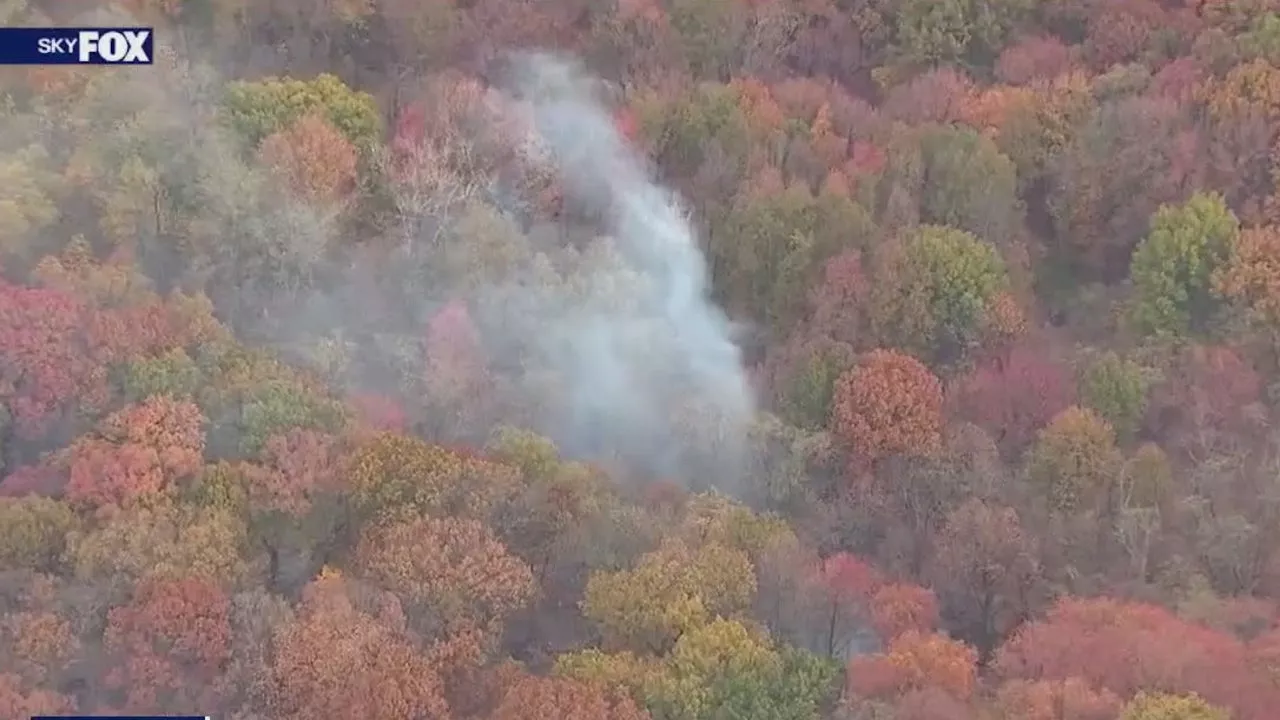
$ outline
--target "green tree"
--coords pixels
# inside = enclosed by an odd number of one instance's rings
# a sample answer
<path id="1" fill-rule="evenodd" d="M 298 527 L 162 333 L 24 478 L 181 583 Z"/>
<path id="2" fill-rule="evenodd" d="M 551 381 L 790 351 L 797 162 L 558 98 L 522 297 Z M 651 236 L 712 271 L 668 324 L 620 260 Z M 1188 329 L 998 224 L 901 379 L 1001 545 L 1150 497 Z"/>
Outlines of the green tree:
<path id="1" fill-rule="evenodd" d="M 373 97 L 366 93 L 353 90 L 335 76 L 326 73 L 309 80 L 269 77 L 254 81 L 236 81 L 227 85 L 222 103 L 224 121 L 250 148 L 256 148 L 268 136 L 287 129 L 309 114 L 319 112 L 353 144 L 363 153 L 370 153 L 380 141 L 382 132 L 381 114 Z"/>
<path id="2" fill-rule="evenodd" d="M 67 534 L 78 525 L 76 515 L 65 502 L 33 495 L 20 498 L 0 498 L 0 569 L 7 570 L 24 569 L 42 571 L 56 570 L 65 546 Z"/>
<path id="3" fill-rule="evenodd" d="M 1190 332 L 1203 330 L 1217 306 L 1212 290 L 1212 275 L 1228 260 L 1239 235 L 1239 222 L 1220 195 L 1197 193 L 1182 206 L 1161 206 L 1152 220 L 1150 232 L 1135 251 L 1131 266 L 1131 276 L 1135 293 L 1134 320 L 1143 332 L 1154 335 L 1180 337 Z"/>
<path id="4" fill-rule="evenodd" d="M 346 420 L 347 409 L 340 403 L 300 383 L 281 379 L 266 382 L 250 394 L 243 406 L 239 424 L 243 451 L 252 454 L 261 450 L 268 438 L 295 428 L 303 428 L 334 432 L 342 428 Z"/>
<path id="5" fill-rule="evenodd" d="M 754 633 L 740 622 L 720 619 L 684 635 L 665 659 L 660 669 L 648 678 L 643 691 L 649 709 L 655 720 L 711 720 L 730 717 L 745 720 L 810 720 L 818 718 L 820 707 L 832 692 L 838 672 L 836 664 L 802 651 L 790 650 L 779 652 L 767 638 Z"/>
<path id="6" fill-rule="evenodd" d="M 1175 695 L 1163 693 L 1149 694 L 1141 691 L 1134 699 L 1125 706 L 1119 720 L 1230 720 L 1231 714 L 1225 710 L 1212 706 L 1196 695 Z"/>
<path id="7" fill-rule="evenodd" d="M 897 14 L 897 50 L 903 60 L 915 65 L 933 65 L 964 61 L 974 65 L 986 65 L 994 61 L 1008 35 L 1034 6 L 1029 0 L 908 0 L 899 7 Z"/>
<path id="8" fill-rule="evenodd" d="M 662 166 L 682 177 L 692 176 L 703 164 L 715 146 L 733 158 L 744 158 L 750 149 L 749 126 L 737 93 L 729 86 L 709 84 L 673 98 L 650 96 L 638 108 L 638 117 L 644 135 L 653 144 L 655 156 Z"/>
<path id="9" fill-rule="evenodd" d="M 714 233 L 711 239 L 711 250 L 717 284 L 729 307 L 755 318 L 766 319 L 777 327 L 788 327 L 795 323 L 805 308 L 807 293 L 823 263 L 844 248 L 864 246 L 874 233 L 874 224 L 866 210 L 848 198 L 830 194 L 813 195 L 806 187 L 794 186 L 783 192 L 741 203 L 732 212 L 722 232 Z"/>
<path id="10" fill-rule="evenodd" d="M 943 226 L 925 225 L 914 229 L 897 247 L 888 247 L 882 261 L 884 271 L 874 292 L 873 324 L 879 336 L 903 348 L 934 358 L 944 358 L 961 353 L 978 338 L 985 311 L 1009 283 L 1006 266 L 994 247 L 966 231 Z"/>
<path id="11" fill-rule="evenodd" d="M 166 395 L 181 399 L 193 397 L 201 383 L 201 373 L 194 361 L 181 349 L 174 349 L 160 356 L 139 359 L 127 363 L 122 370 L 121 384 L 124 396 L 130 402 L 139 402 L 155 395 Z"/>
<path id="12" fill-rule="evenodd" d="M 748 19 L 741 6 L 730 0 L 677 0 L 671 4 L 670 16 L 672 25 L 681 38 L 685 57 L 692 72 L 700 78 L 723 80 L 736 63 L 736 56 L 742 52 L 742 41 Z"/>
<path id="13" fill-rule="evenodd" d="M 1121 437 L 1129 437 L 1136 429 L 1146 408 L 1150 380 L 1147 371 L 1135 361 L 1121 357 L 1109 350 L 1093 360 L 1084 371 L 1079 384 L 1080 396 L 1085 406 L 1095 411 L 1114 428 Z"/>
<path id="14" fill-rule="evenodd" d="M 50 193 L 56 186 L 56 177 L 45 168 L 49 154 L 42 146 L 33 145 L 16 152 L 10 150 L 0 165 L 0 206 L 0 249 L 8 253 L 25 254 L 33 248 L 28 244 L 34 234 L 58 219 L 60 212 Z"/>
<path id="15" fill-rule="evenodd" d="M 921 215 L 926 222 L 963 229 L 997 245 L 1006 245 L 1021 222 L 1017 172 L 1014 162 L 1001 152 L 993 141 L 972 128 L 941 126 L 926 130 L 921 139 L 921 152 L 926 180 L 921 189 Z"/>
<path id="16" fill-rule="evenodd" d="M 638 694 L 651 675 L 660 670 L 660 662 L 655 658 L 635 655 L 629 652 L 605 653 L 595 647 L 566 653 L 557 656 L 553 671 L 555 675 L 593 684 L 614 688 L 624 688 Z"/>
<path id="17" fill-rule="evenodd" d="M 777 405 L 779 414 L 789 423 L 808 430 L 819 431 L 830 417 L 836 382 L 856 361 L 853 350 L 847 345 L 839 343 L 810 343 L 808 347 L 799 348 L 799 356 L 789 374 L 782 378 L 777 393 Z"/>

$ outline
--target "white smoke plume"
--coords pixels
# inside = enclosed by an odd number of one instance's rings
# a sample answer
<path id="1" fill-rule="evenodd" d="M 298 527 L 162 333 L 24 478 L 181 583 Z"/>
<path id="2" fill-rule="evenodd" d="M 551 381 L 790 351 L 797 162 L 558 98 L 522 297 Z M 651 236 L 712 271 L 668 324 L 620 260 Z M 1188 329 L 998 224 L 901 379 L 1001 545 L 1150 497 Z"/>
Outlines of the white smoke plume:
<path id="1" fill-rule="evenodd" d="M 739 349 L 733 341 L 731 324 L 709 298 L 707 268 L 691 226 L 675 195 L 654 183 L 637 153 L 630 148 L 594 91 L 596 83 L 576 62 L 547 54 L 525 54 L 512 59 L 509 91 L 530 113 L 529 119 L 559 176 L 565 197 L 602 215 L 607 236 L 597 258 L 577 274 L 569 290 L 533 283 L 514 284 L 488 296 L 501 297 L 508 329 L 516 312 L 547 367 L 557 376 L 560 396 L 550 399 L 559 416 L 547 429 L 571 454 L 620 456 L 653 472 L 685 477 L 700 485 L 724 485 L 742 450 L 742 439 L 755 407 Z"/>

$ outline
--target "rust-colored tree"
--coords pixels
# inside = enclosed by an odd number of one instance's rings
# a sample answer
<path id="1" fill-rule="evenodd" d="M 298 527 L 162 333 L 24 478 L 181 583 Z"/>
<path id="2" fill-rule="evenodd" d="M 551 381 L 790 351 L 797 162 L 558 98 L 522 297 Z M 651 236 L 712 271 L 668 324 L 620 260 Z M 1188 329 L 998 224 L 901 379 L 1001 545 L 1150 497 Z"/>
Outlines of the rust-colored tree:
<path id="1" fill-rule="evenodd" d="M 1080 678 L 1068 678 L 1063 680 L 1013 680 L 1002 685 L 997 692 L 994 705 L 1002 720 L 1112 720 L 1118 716 L 1123 703 L 1112 691 L 1096 689 Z"/>
<path id="2" fill-rule="evenodd" d="M 47 576 L 32 578 L 24 599 L 25 610 L 10 613 L 0 620 L 0 649 L 5 660 L 0 661 L 0 673 L 10 675 L 19 686 L 28 690 L 64 688 L 79 670 L 77 666 L 85 649 L 76 634 L 76 627 L 58 612 L 42 608 L 56 601 L 57 583 Z"/>
<path id="3" fill-rule="evenodd" d="M 1262 331 L 1271 342 L 1273 348 L 1280 348 L 1280 269 L 1273 259 L 1280 255 L 1280 227 L 1270 226 L 1244 229 L 1226 261 L 1213 279 L 1215 291 L 1242 311 L 1251 325 Z"/>
<path id="4" fill-rule="evenodd" d="M 55 715 L 72 713 L 78 708 L 71 697 L 49 690 L 25 687 L 18 676 L 6 673 L 0 675 L 0 712 L 4 717 L 19 718 L 27 718 L 42 715 Z"/>
<path id="5" fill-rule="evenodd" d="M 891 350 L 876 350 L 864 357 L 858 365 L 841 376 L 835 386 L 830 428 L 860 462 L 873 462 L 894 454 L 926 455 L 936 450 L 941 441 L 943 395 L 940 381 L 922 364 L 913 358 Z"/>
<path id="6" fill-rule="evenodd" d="M 215 585 L 201 578 L 146 581 L 139 586 L 130 602 L 109 612 L 103 644 L 113 660 L 103 679 L 104 686 L 119 695 L 119 710 L 132 713 L 182 713 L 205 712 L 220 705 L 220 696 L 227 692 L 224 670 L 231 656 L 230 598 Z"/>
<path id="7" fill-rule="evenodd" d="M 249 500 L 255 510 L 272 510 L 295 516 L 307 515 L 317 500 L 341 489 L 342 442 L 336 437 L 308 429 L 296 428 L 284 434 L 271 437 L 264 446 L 262 465 L 246 465 L 245 471 L 249 492 Z"/>
<path id="8" fill-rule="evenodd" d="M 429 637 L 450 634 L 472 628 L 494 635 L 501 632 L 504 619 L 531 599 L 535 591 L 532 573 L 526 564 L 511 555 L 487 527 L 474 520 L 447 518 L 443 519 L 417 519 L 373 528 L 367 531 L 356 552 L 357 564 L 368 577 L 403 597 L 408 603 L 406 609 L 417 628 Z"/>
<path id="9" fill-rule="evenodd" d="M 936 629 L 940 621 L 938 600 L 932 590 L 908 583 L 892 583 L 881 586 L 870 598 L 870 613 L 872 625 L 881 639 L 890 640 L 906 632 L 913 631 L 928 633 Z"/>
<path id="10" fill-rule="evenodd" d="M 403 616 L 393 597 L 375 597 L 376 609 L 369 611 L 357 605 L 345 580 L 340 577 L 321 577 L 306 588 L 295 619 L 277 631 L 274 638 L 275 653 L 267 680 L 270 686 L 269 707 L 273 716 L 290 720 L 301 720 L 320 717 L 360 717 L 375 720 L 399 720 L 408 716 L 430 720 L 449 720 L 451 715 L 442 693 L 440 678 L 430 660 L 411 643 L 402 630 Z"/>
<path id="11" fill-rule="evenodd" d="M 942 634 L 928 634 L 909 630 L 892 641 L 884 652 L 855 658 L 849 664 L 847 676 L 850 692 L 857 696 L 893 699 L 914 691 L 937 688 L 960 700 L 969 700 L 977 687 L 977 654 L 973 649 Z"/>
<path id="12" fill-rule="evenodd" d="M 355 189 L 358 154 L 354 145 L 321 114 L 313 113 L 301 118 L 288 127 L 265 138 L 258 149 L 260 162 L 284 181 L 292 192 L 315 207 L 329 209 L 340 202 Z"/>
<path id="13" fill-rule="evenodd" d="M 509 687 L 496 708 L 489 716 L 489 720 L 647 720 L 650 716 L 627 696 L 603 686 L 585 683 L 570 679 L 553 677 L 547 678 L 525 675 Z"/>

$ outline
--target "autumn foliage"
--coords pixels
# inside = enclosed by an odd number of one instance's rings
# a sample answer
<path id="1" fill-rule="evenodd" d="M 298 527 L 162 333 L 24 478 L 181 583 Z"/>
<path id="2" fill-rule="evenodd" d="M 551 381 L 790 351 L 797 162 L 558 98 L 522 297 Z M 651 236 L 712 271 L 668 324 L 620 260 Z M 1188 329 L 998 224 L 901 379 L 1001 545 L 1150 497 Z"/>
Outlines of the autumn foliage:
<path id="1" fill-rule="evenodd" d="M 403 629 L 403 615 L 394 599 L 372 597 L 373 606 L 367 610 L 357 606 L 347 582 L 339 577 L 318 580 L 306 589 L 297 617 L 279 628 L 275 633 L 276 655 L 270 678 L 270 708 L 282 717 L 301 718 L 321 714 L 341 716 L 361 715 L 388 719 L 406 715 L 443 720 L 449 717 L 437 671 L 426 657 L 416 651 Z"/>
<path id="2" fill-rule="evenodd" d="M 1280 6 L 1278 0 L 555 0 L 125 1 L 118 8 L 157 29 L 156 61 L 139 73 L 36 66 L 0 70 L 0 717 L 60 714 L 175 714 L 265 720 L 1273 720 L 1280 697 Z M 3 21 L 14 26 L 93 26 L 104 3 L 7 2 Z M 544 136 L 569 119 L 635 158 L 555 154 Z M 549 48 L 582 65 L 584 106 L 569 75 L 529 83 L 530 48 Z M 751 388 L 728 415 L 714 407 L 720 381 Z M 725 319 L 691 330 L 689 301 L 706 304 Z M 577 163 L 607 163 L 609 183 L 584 182 Z"/>
<path id="3" fill-rule="evenodd" d="M 167 707 L 196 708 L 218 702 L 217 694 L 226 692 L 224 670 L 231 653 L 230 599 L 215 586 L 202 579 L 148 581 L 140 586 L 129 604 L 110 610 L 104 639 L 107 651 L 115 657 L 116 666 L 104 678 L 108 687 L 122 691 L 124 699 L 122 709 L 132 712 L 148 712 Z"/>
<path id="4" fill-rule="evenodd" d="M 204 444 L 201 412 L 194 404 L 156 397 L 136 406 L 126 408 L 106 418 L 98 428 L 98 438 L 86 438 L 71 447 L 67 462 L 69 477 L 66 491 L 68 499 L 91 506 L 122 505 L 147 497 L 163 494 L 179 479 L 192 474 L 200 468 Z"/>
<path id="5" fill-rule="evenodd" d="M 924 365 L 911 357 L 887 350 L 877 350 L 869 354 L 837 380 L 832 409 L 833 432 L 860 458 L 871 462 L 893 454 L 928 454 L 939 445 L 942 419 L 942 391 L 940 382 Z"/>
<path id="6" fill-rule="evenodd" d="M 1207 699 L 1234 709 L 1244 717 L 1266 717 L 1271 690 L 1266 680 L 1249 671 L 1246 646 L 1238 640 L 1182 620 L 1162 608 L 1107 599 L 1096 600 L 1068 599 L 1058 603 L 1045 620 L 1025 626 L 999 654 L 996 665 L 1003 676 L 1042 680 L 1063 680 L 1076 677 L 1126 698 L 1151 685 L 1172 693 L 1194 692 Z"/>
<path id="7" fill-rule="evenodd" d="M 292 125 L 265 138 L 258 150 L 261 162 L 275 172 L 304 200 L 319 205 L 335 203 L 353 190 L 356 179 L 357 152 L 351 142 L 321 116 L 313 114 L 300 119 Z"/>

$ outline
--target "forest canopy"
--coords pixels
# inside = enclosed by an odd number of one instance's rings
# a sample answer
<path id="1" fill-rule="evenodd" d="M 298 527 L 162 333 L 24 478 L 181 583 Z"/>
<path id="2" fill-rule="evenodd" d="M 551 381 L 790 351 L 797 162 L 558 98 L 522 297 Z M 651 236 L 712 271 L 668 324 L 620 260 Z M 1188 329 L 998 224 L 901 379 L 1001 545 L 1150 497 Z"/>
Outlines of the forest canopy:
<path id="1" fill-rule="evenodd" d="M 1280 0 L 569 0 L 184 2 L 19 0 L 0 4 L 6 26 L 154 25 L 157 62 L 145 67 L 0 67 L 0 719 L 62 713 L 183 713 L 255 720 L 1270 720 L 1280 705 L 1280 437 L 1274 425 L 1280 365 Z"/>

